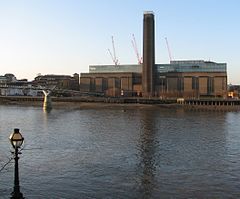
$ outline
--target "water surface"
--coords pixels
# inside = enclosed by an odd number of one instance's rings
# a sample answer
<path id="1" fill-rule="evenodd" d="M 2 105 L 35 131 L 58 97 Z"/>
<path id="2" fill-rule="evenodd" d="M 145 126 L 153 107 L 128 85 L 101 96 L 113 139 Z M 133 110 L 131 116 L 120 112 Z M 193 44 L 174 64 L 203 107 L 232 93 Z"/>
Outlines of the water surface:
<path id="1" fill-rule="evenodd" d="M 240 113 L 236 112 L 213 112 L 189 111 L 159 108 L 138 108 L 132 109 L 128 108 L 78 109 L 54 109 L 49 113 L 44 112 L 39 107 L 0 106 L 0 164 L 3 165 L 11 155 L 10 151 L 11 147 L 8 138 L 14 128 L 19 128 L 25 138 L 25 146 L 19 161 L 21 191 L 26 198 L 35 199 L 43 198 L 47 199 L 110 198 L 240 198 Z M 9 164 L 0 174 L 0 198 L 9 198 L 13 184 L 13 164 Z"/>

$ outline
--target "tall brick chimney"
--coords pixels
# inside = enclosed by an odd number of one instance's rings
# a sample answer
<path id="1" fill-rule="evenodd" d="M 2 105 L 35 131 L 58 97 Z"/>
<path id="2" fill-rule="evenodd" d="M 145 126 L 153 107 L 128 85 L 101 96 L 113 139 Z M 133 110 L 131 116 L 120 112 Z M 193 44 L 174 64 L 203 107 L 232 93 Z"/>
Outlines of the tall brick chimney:
<path id="1" fill-rule="evenodd" d="M 154 18 L 154 13 L 152 12 L 146 12 L 144 13 L 143 26 L 143 50 L 142 79 L 142 85 L 143 97 L 150 97 L 154 96 L 155 90 L 154 86 L 155 84 L 154 78 L 155 72 L 155 37 Z"/>

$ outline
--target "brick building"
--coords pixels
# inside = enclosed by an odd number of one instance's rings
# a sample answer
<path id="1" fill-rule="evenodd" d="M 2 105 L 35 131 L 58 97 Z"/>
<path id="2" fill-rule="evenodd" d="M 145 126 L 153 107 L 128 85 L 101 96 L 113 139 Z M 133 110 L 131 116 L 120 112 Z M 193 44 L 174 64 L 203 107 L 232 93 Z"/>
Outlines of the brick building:
<path id="1" fill-rule="evenodd" d="M 208 62 L 200 60 L 190 61 L 191 60 L 185 61 L 173 61 L 169 64 L 156 64 L 155 67 L 156 72 L 154 79 L 154 93 L 152 97 L 167 97 L 165 98 L 174 97 L 194 98 L 205 97 L 226 97 L 227 93 L 227 79 L 226 64 L 222 63 Z M 128 65 L 120 66 L 110 65 L 106 66 L 89 66 L 89 73 L 82 73 L 80 79 L 80 90 L 84 92 L 91 92 L 102 93 L 108 96 L 142 96 L 142 78 L 141 65 Z"/>

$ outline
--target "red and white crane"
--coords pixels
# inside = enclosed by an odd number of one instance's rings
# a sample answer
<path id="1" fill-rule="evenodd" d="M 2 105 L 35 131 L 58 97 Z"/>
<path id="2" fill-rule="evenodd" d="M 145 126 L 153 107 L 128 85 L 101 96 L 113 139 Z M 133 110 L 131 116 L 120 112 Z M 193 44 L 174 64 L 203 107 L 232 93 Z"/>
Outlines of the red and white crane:
<path id="1" fill-rule="evenodd" d="M 136 41 L 134 34 L 132 34 L 132 38 L 131 42 L 135 53 L 138 61 L 138 64 L 142 64 L 142 58 L 139 54 Z"/>
<path id="2" fill-rule="evenodd" d="M 111 58 L 115 65 L 119 65 L 118 59 L 117 59 L 115 50 L 114 39 L 112 35 L 111 39 L 112 37 L 112 43 L 113 53 L 109 50 L 111 49 L 108 49 L 109 55 L 110 53 Z"/>

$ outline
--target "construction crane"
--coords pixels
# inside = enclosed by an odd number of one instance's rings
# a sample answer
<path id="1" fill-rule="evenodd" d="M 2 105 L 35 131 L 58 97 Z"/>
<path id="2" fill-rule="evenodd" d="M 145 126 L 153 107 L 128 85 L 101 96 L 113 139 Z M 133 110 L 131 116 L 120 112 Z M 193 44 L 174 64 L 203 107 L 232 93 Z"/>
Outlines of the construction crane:
<path id="1" fill-rule="evenodd" d="M 142 57 L 140 57 L 138 50 L 136 41 L 135 36 L 136 35 L 132 34 L 132 38 L 131 42 L 136 55 L 137 56 L 138 64 L 142 64 Z"/>
<path id="2" fill-rule="evenodd" d="M 173 60 L 172 57 L 171 52 L 168 41 L 167 37 L 165 37 L 165 39 L 168 51 L 169 58 L 170 62 Z"/>
<path id="3" fill-rule="evenodd" d="M 112 43 L 113 53 L 109 50 L 111 49 L 108 49 L 109 55 L 110 53 L 111 58 L 115 65 L 119 65 L 118 59 L 117 59 L 115 50 L 114 39 L 112 35 L 111 39 L 112 37 Z"/>

